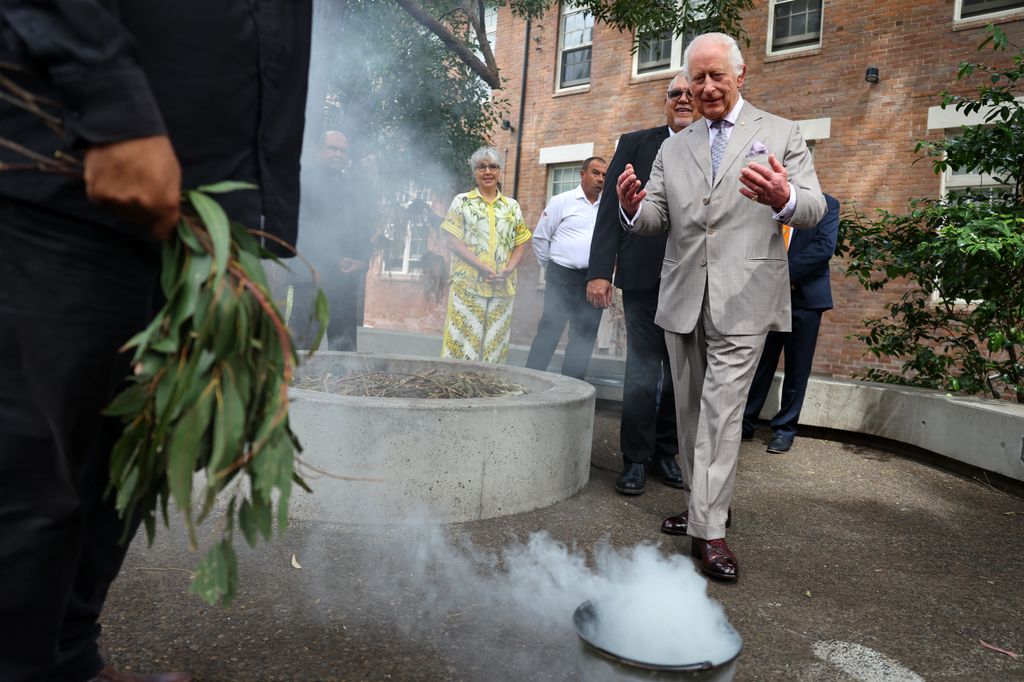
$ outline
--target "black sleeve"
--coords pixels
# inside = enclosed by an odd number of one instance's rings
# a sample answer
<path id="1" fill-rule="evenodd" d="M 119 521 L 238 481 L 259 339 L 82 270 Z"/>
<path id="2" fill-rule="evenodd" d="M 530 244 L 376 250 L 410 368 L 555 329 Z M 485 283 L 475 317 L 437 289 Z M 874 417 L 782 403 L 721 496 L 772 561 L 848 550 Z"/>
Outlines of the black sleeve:
<path id="1" fill-rule="evenodd" d="M 630 136 L 626 135 L 620 139 L 614 155 L 608 167 L 604 190 L 598 212 L 593 233 L 588 267 L 587 280 L 602 279 L 612 280 L 620 238 L 623 232 L 619 218 L 619 204 L 617 194 L 615 189 L 619 175 L 624 171 L 626 164 L 632 161 L 634 143 Z"/>
<path id="2" fill-rule="evenodd" d="M 47 80 L 58 93 L 67 114 L 65 125 L 68 131 L 86 145 L 101 144 L 166 133 L 164 122 L 139 61 L 134 38 L 100 0 L 40 0 L 30 1 L 0 0 L 0 17 L 5 25 L 2 29 L 4 42 L 15 47 L 31 69 Z"/>

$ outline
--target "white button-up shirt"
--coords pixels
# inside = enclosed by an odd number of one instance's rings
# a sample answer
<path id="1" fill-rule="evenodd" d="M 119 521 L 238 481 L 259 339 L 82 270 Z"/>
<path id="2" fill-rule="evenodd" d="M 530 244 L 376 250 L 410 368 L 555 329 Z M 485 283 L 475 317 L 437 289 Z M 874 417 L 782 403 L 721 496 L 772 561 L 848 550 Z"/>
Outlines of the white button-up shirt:
<path id="1" fill-rule="evenodd" d="M 592 204 L 587 198 L 580 184 L 574 189 L 554 196 L 545 209 L 533 234 L 532 243 L 536 257 L 541 266 L 546 268 L 550 260 L 563 267 L 577 269 L 588 268 L 590 250 L 594 227 L 600 202 L 600 195 Z"/>

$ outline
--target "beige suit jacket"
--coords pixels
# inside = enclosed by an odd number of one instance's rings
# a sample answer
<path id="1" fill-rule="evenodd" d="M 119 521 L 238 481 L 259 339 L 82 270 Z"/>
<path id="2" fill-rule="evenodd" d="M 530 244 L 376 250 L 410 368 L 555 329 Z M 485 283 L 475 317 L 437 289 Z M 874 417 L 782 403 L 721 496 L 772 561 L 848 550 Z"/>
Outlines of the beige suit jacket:
<path id="1" fill-rule="evenodd" d="M 699 121 L 664 142 L 655 161 L 642 208 L 632 228 L 641 233 L 669 232 L 661 273 L 661 283 L 656 323 L 669 332 L 692 333 L 700 314 L 706 284 L 713 323 L 721 334 L 762 334 L 771 330 L 790 331 L 791 322 L 788 262 L 780 224 L 772 218 L 773 209 L 740 195 L 740 169 L 752 161 L 768 166 L 768 153 L 774 154 L 786 169 L 796 197 L 796 210 L 788 224 L 799 229 L 813 229 L 827 209 L 809 151 L 796 123 L 759 110 L 744 100 L 713 184 L 707 122 Z"/>

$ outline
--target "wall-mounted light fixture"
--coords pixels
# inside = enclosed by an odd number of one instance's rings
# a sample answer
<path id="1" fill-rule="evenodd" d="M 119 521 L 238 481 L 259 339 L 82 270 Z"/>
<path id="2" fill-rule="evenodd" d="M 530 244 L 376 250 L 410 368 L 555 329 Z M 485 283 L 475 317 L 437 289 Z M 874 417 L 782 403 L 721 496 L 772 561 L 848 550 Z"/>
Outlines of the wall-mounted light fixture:
<path id="1" fill-rule="evenodd" d="M 879 73 L 879 69 L 876 67 L 868 67 L 865 74 L 865 81 L 869 83 L 876 84 L 880 81 Z"/>
<path id="2" fill-rule="evenodd" d="M 510 132 L 514 132 L 516 130 L 508 119 L 503 119 L 501 123 L 501 129 L 506 130 Z"/>

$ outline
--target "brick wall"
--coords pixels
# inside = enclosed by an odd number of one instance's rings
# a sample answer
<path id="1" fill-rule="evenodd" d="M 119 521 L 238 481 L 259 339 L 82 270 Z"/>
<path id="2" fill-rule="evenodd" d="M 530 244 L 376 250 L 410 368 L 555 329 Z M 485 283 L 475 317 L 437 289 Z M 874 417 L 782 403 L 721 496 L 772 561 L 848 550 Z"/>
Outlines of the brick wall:
<path id="1" fill-rule="evenodd" d="M 989 58 L 990 52 L 976 53 L 986 22 L 954 26 L 951 0 L 904 0 L 870 3 L 854 0 L 825 0 L 821 48 L 797 55 L 766 57 L 768 0 L 762 0 L 743 22 L 751 42 L 743 51 L 749 69 L 743 97 L 761 108 L 792 119 L 831 118 L 831 136 L 815 143 L 815 162 L 822 187 L 849 208 L 901 210 L 911 196 L 937 196 L 940 182 L 925 161 L 912 165 L 914 141 L 928 136 L 927 108 L 938 104 L 942 90 L 968 91 L 955 81 L 956 64 L 963 59 Z M 541 147 L 593 142 L 595 154 L 610 160 L 619 134 L 663 123 L 663 94 L 672 75 L 632 78 L 631 35 L 599 25 L 594 28 L 591 84 L 584 92 L 556 94 L 558 19 L 554 11 L 532 25 L 517 196 L 529 226 L 534 227 L 546 200 L 547 168 L 538 164 Z M 861 343 L 847 337 L 860 331 L 862 318 L 880 315 L 899 291 L 868 292 L 842 274 L 842 262 L 833 261 L 832 276 L 835 309 L 824 316 L 814 371 L 846 377 L 870 362 Z M 368 284 L 367 318 L 383 326 L 439 331 L 444 311 L 425 310 L 405 286 L 379 282 Z M 518 126 L 525 23 L 500 10 L 496 55 L 507 83 L 503 94 L 512 103 L 508 119 Z M 530 256 L 522 266 L 514 316 L 513 343 L 530 343 L 540 315 L 543 293 L 538 287 L 538 268 Z M 494 135 L 495 146 L 508 152 L 504 187 L 512 192 L 517 133 L 498 129 Z M 1024 41 L 1024 17 L 1017 15 L 1000 23 L 1014 42 Z M 878 67 L 882 82 L 869 85 L 863 78 L 867 66 Z"/>

